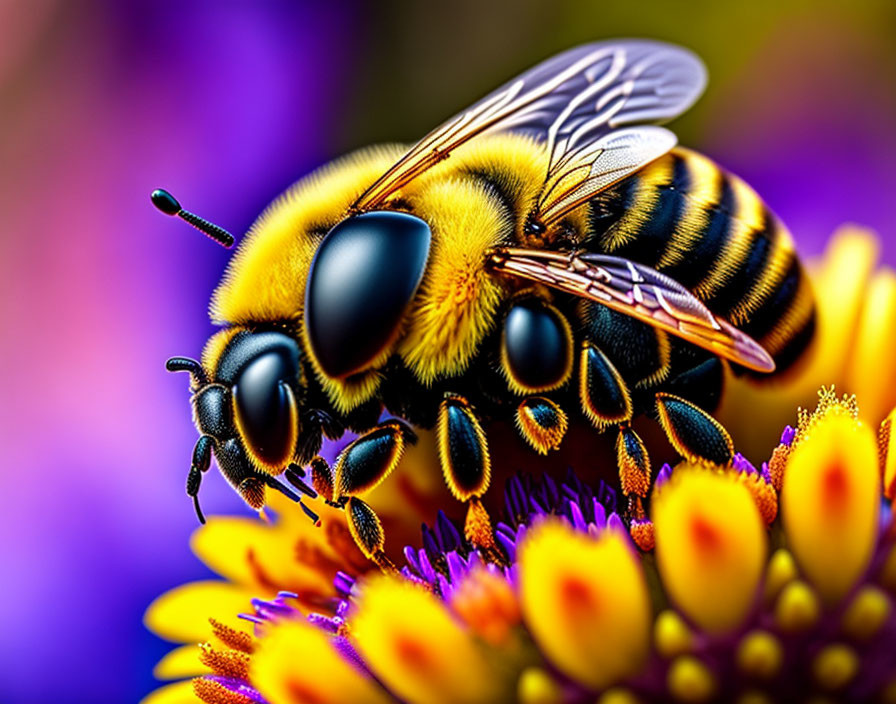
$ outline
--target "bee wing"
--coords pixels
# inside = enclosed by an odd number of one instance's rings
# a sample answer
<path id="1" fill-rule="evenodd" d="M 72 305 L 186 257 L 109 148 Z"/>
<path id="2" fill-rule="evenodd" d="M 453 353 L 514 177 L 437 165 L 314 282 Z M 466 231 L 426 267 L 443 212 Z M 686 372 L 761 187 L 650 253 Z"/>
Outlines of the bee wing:
<path id="1" fill-rule="evenodd" d="M 392 167 L 363 193 L 353 206 L 359 210 L 370 209 L 381 204 L 400 188 L 448 156 L 458 147 L 483 132 L 509 131 L 522 132 L 547 141 L 552 171 L 562 173 L 573 155 L 608 132 L 629 124 L 666 121 L 686 110 L 702 91 L 707 77 L 702 64 L 690 51 L 653 41 L 623 40 L 588 44 L 564 52 L 533 67 L 441 125 L 418 142 Z"/>
<path id="2" fill-rule="evenodd" d="M 675 146 L 677 139 L 673 133 L 661 127 L 653 126 L 638 126 L 611 131 L 590 142 L 557 153 L 556 160 L 552 160 L 545 183 L 532 216 L 533 220 L 545 226 L 554 224 L 575 208 L 593 197 L 601 191 L 631 174 L 666 153 Z"/>
<path id="3" fill-rule="evenodd" d="M 537 249 L 499 248 L 492 252 L 490 263 L 494 270 L 541 283 L 577 296 L 591 300 L 682 338 L 721 357 L 756 371 L 771 372 L 776 368 L 773 359 L 756 341 L 724 320 L 713 315 L 711 311 L 681 284 L 649 267 L 618 257 L 587 253 L 563 253 Z"/>

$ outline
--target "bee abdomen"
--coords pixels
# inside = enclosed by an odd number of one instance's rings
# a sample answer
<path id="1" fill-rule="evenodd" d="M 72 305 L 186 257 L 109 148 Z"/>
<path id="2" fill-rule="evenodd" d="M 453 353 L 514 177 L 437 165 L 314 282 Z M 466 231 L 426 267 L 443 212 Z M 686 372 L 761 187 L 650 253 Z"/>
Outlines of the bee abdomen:
<path id="1" fill-rule="evenodd" d="M 757 339 L 775 358 L 780 367 L 800 354 L 811 335 L 814 313 L 810 287 L 795 253 L 790 235 L 753 190 L 739 178 L 725 172 L 705 156 L 683 149 L 676 149 L 600 195 L 590 203 L 592 229 L 585 246 L 654 267 L 693 291 L 710 309 Z"/>

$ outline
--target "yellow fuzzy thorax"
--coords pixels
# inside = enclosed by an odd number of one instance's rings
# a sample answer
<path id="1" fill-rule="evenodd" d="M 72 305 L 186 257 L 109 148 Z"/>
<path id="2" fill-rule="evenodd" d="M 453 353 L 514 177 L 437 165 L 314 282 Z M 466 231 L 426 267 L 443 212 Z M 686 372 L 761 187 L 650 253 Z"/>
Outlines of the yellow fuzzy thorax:
<path id="1" fill-rule="evenodd" d="M 525 214 L 531 211 L 542 184 L 547 162 L 543 147 L 524 136 L 502 135 L 476 139 L 405 187 L 386 208 L 404 209 L 424 219 L 433 231 L 430 258 L 420 288 L 408 309 L 402 330 L 392 346 L 382 352 L 367 371 L 342 381 L 325 376 L 311 353 L 302 319 L 305 285 L 311 263 L 322 237 L 347 215 L 358 195 L 401 156 L 404 147 L 393 145 L 360 150 L 326 166 L 297 183 L 263 212 L 242 242 L 212 300 L 210 312 L 214 322 L 242 327 L 258 323 L 296 323 L 303 349 L 334 406 L 345 413 L 374 396 L 382 379 L 378 369 L 396 352 L 420 382 L 428 385 L 440 377 L 464 372 L 485 337 L 494 327 L 501 302 L 508 292 L 486 269 L 487 250 L 499 244 L 509 244 L 523 232 Z M 202 360 L 212 368 L 223 347 L 219 336 Z M 511 202 L 503 202 L 486 182 L 498 183 Z"/>

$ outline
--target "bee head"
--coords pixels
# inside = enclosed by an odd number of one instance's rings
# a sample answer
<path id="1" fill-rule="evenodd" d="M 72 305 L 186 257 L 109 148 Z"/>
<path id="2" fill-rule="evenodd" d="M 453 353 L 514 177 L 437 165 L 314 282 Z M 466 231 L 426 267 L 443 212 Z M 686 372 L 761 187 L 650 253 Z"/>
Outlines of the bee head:
<path id="1" fill-rule="evenodd" d="M 192 404 L 195 425 L 203 438 L 208 438 L 222 472 L 248 503 L 258 509 L 264 504 L 264 485 L 272 486 L 273 477 L 288 467 L 300 454 L 300 438 L 302 434 L 301 408 L 305 387 L 299 347 L 294 339 L 279 331 L 243 331 L 231 336 L 215 359 L 205 367 L 195 360 L 179 356 L 169 359 L 166 366 L 169 371 L 188 371 L 192 380 Z"/>

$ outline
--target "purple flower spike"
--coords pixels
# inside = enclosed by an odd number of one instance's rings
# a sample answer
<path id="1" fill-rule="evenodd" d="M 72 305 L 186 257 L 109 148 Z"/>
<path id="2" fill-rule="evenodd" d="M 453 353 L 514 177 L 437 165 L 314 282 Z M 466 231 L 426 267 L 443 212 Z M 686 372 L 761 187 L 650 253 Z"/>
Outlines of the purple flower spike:
<path id="1" fill-rule="evenodd" d="M 733 469 L 739 472 L 751 474 L 756 474 L 757 472 L 756 467 L 740 453 L 736 453 L 732 461 L 732 465 Z"/>
<path id="2" fill-rule="evenodd" d="M 790 446 L 794 440 L 796 432 L 794 428 L 788 425 L 782 433 L 780 441 L 782 445 Z"/>

